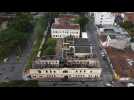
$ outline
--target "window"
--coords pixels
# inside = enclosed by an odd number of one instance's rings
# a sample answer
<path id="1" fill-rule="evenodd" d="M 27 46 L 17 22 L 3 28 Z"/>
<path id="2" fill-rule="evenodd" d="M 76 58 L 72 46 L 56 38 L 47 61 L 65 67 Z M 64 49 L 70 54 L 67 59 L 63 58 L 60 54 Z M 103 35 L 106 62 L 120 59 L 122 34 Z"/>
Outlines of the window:
<path id="1" fill-rule="evenodd" d="M 48 73 L 47 69 L 46 72 L 47 73 Z"/>
<path id="2" fill-rule="evenodd" d="M 66 70 L 64 70 L 63 73 L 68 73 L 68 71 Z"/>
<path id="3" fill-rule="evenodd" d="M 56 71 L 53 72 L 56 73 Z"/>
<path id="4" fill-rule="evenodd" d="M 51 69 L 50 72 L 51 73 L 52 73 Z"/>
<path id="5" fill-rule="evenodd" d="M 41 70 L 38 70 L 38 73 L 41 73 Z"/>
<path id="6" fill-rule="evenodd" d="M 89 72 L 92 73 L 92 71 Z"/>

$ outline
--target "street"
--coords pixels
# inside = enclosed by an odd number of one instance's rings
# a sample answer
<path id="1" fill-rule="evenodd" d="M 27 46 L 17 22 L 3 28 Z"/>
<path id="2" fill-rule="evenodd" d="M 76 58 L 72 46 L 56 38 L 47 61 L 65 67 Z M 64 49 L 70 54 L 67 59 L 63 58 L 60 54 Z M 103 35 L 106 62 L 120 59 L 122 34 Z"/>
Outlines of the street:
<path id="1" fill-rule="evenodd" d="M 62 81 L 54 82 L 40 81 L 39 84 L 40 87 L 104 87 L 103 82 L 101 81 L 72 81 L 64 82 Z"/>
<path id="2" fill-rule="evenodd" d="M 102 80 L 104 83 L 104 84 L 108 82 L 112 81 L 112 72 L 108 63 L 106 60 L 104 60 L 101 54 L 100 45 L 101 47 L 99 40 L 98 36 L 97 35 L 96 25 L 95 27 L 94 23 L 91 23 L 89 22 L 87 26 L 87 32 L 89 40 L 89 42 L 90 40 L 92 44 L 96 45 L 96 52 L 100 61 L 100 62 L 102 69 Z"/>

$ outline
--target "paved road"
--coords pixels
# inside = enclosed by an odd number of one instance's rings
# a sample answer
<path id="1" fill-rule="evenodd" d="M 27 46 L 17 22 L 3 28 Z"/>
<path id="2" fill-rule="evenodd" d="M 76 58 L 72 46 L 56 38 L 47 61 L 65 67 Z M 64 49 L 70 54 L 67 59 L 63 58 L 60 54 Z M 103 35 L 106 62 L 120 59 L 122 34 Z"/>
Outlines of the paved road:
<path id="1" fill-rule="evenodd" d="M 112 81 L 112 73 L 109 65 L 107 61 L 105 59 L 104 61 L 101 55 L 100 44 L 99 39 L 97 35 L 96 26 L 95 26 L 93 22 L 93 24 L 89 23 L 87 26 L 87 31 L 89 40 L 94 44 L 96 45 L 96 51 L 101 64 L 102 69 L 103 67 L 102 75 L 102 79 L 104 83 L 106 83 L 110 81 Z"/>
<path id="2" fill-rule="evenodd" d="M 101 81 L 96 81 L 98 82 L 94 81 L 83 81 L 85 82 L 77 81 L 73 81 L 69 82 L 71 81 L 67 82 L 59 82 L 61 81 L 57 82 L 50 82 L 40 81 L 39 83 L 40 87 L 104 87 L 103 82 Z"/>

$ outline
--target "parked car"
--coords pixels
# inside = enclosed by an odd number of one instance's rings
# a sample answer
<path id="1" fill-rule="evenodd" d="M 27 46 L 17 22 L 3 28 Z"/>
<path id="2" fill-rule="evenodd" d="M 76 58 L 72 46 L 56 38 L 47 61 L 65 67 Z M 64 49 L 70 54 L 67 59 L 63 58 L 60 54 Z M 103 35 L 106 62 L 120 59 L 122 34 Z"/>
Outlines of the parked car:
<path id="1" fill-rule="evenodd" d="M 101 52 L 101 56 L 104 57 L 105 57 L 105 54 L 103 50 Z"/>
<path id="2" fill-rule="evenodd" d="M 112 84 L 108 83 L 106 83 L 105 86 L 108 87 L 112 87 Z"/>
<path id="3" fill-rule="evenodd" d="M 5 58 L 3 61 L 5 64 L 8 60 L 8 58 Z"/>

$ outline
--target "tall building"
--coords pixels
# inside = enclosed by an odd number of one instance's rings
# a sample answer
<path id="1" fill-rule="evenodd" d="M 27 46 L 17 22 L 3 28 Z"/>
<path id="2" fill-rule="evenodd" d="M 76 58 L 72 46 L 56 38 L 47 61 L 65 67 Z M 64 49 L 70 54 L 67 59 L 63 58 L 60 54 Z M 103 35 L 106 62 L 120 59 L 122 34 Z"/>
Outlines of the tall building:
<path id="1" fill-rule="evenodd" d="M 113 25 L 115 21 L 115 16 L 110 12 L 94 12 L 94 17 L 96 26 L 97 25 Z"/>

